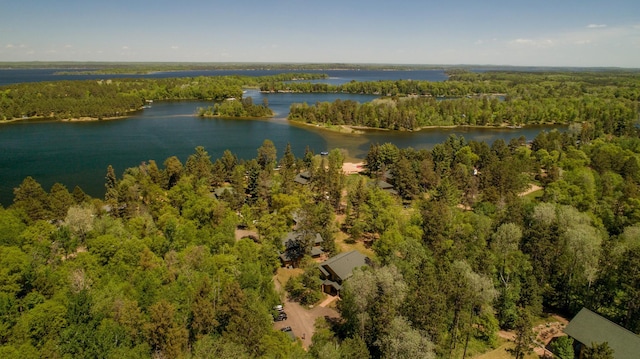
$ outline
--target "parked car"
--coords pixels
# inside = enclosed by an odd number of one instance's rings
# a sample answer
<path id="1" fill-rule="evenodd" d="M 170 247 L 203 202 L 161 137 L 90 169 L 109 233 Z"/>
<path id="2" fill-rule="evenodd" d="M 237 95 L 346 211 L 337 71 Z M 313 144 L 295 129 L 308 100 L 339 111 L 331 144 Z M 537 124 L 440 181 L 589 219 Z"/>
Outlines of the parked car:
<path id="1" fill-rule="evenodd" d="M 275 310 L 281 312 L 283 311 L 283 306 L 281 305 L 277 305 L 272 308 Z"/>
<path id="2" fill-rule="evenodd" d="M 276 317 L 275 315 L 274 320 L 277 321 L 283 321 L 288 319 L 287 314 L 285 312 L 280 312 Z"/>
<path id="3" fill-rule="evenodd" d="M 289 326 L 279 329 L 283 332 L 291 332 L 292 330 L 293 329 Z"/>

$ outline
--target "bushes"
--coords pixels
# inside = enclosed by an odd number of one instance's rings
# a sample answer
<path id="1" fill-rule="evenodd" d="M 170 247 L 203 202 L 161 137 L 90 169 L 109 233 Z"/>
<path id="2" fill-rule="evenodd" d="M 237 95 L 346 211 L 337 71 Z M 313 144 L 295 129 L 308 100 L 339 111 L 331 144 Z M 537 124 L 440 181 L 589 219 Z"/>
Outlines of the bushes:
<path id="1" fill-rule="evenodd" d="M 286 283 L 285 288 L 289 294 L 289 298 L 298 302 L 303 305 L 312 305 L 322 299 L 321 286 L 321 282 L 317 268 L 314 266 L 308 269 L 301 275 L 295 277 L 291 277 Z"/>

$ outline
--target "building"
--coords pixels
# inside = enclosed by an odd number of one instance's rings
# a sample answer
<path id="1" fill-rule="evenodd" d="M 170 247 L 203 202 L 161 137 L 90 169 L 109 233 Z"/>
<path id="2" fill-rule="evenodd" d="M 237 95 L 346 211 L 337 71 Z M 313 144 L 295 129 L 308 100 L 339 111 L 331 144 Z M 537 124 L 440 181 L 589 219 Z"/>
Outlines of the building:
<path id="1" fill-rule="evenodd" d="M 614 351 L 614 358 L 619 359 L 636 359 L 640 357 L 640 337 L 632 332 L 585 308 L 583 308 L 569 323 L 564 330 L 565 333 L 574 339 L 574 349 L 577 358 L 582 358 L 581 353 L 584 347 L 591 346 L 593 342 L 600 344 L 607 341 L 609 347 Z"/>
<path id="2" fill-rule="evenodd" d="M 303 241 L 305 233 L 301 231 L 294 231 L 289 233 L 283 238 L 282 243 L 284 250 L 280 255 L 280 258 L 284 266 L 289 266 L 296 267 L 301 259 L 305 254 L 309 254 L 315 258 L 319 257 L 324 253 L 321 246 L 323 241 L 322 237 L 319 233 L 315 233 L 310 244 L 311 247 L 309 251 L 307 244 Z"/>
<path id="3" fill-rule="evenodd" d="M 322 290 L 328 294 L 339 295 L 343 282 L 352 276 L 354 269 L 367 265 L 368 265 L 368 258 L 359 252 L 354 250 L 348 252 L 342 253 L 332 257 L 320 264 L 319 268 L 321 273 L 321 279 L 323 279 Z"/>
<path id="4" fill-rule="evenodd" d="M 309 183 L 311 179 L 311 175 L 309 171 L 304 171 L 300 173 L 294 178 L 294 182 L 304 185 L 308 184 Z"/>
<path id="5" fill-rule="evenodd" d="M 377 187 L 384 191 L 393 195 L 398 195 L 397 191 L 392 184 L 382 180 L 375 180 L 372 184 L 372 185 Z"/>

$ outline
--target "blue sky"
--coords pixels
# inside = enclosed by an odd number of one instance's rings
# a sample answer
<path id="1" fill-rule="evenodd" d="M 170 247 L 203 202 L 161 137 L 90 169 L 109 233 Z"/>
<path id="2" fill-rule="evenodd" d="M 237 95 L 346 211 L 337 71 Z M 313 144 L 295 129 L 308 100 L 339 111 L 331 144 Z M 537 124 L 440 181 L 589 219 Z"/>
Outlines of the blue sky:
<path id="1" fill-rule="evenodd" d="M 480 0 L 364 1 L 250 0 L 240 1 L 156 0 L 102 1 L 0 0 L 0 61 L 142 61 L 241 62 L 381 63 L 414 64 L 482 64 L 528 66 L 595 66 L 640 67 L 640 0 L 576 1 L 572 0 L 506 1 Z"/>

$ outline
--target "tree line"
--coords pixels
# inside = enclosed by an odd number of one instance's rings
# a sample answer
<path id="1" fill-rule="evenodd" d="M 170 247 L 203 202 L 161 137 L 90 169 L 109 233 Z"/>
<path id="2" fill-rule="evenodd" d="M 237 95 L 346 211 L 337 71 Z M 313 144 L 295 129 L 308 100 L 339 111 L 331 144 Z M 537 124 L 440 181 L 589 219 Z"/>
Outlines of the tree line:
<path id="1" fill-rule="evenodd" d="M 578 72 L 516 72 L 490 71 L 479 73 L 464 71 L 448 71 L 449 77 L 446 81 L 402 80 L 384 80 L 365 82 L 352 81 L 339 85 L 303 82 L 262 82 L 259 89 L 266 92 L 321 92 L 367 94 L 386 96 L 402 96 L 411 95 L 441 97 L 460 97 L 487 94 L 503 94 L 507 99 L 512 97 L 530 99 L 537 99 L 551 97 L 579 97 L 586 94 L 603 98 L 622 98 L 634 101 L 640 100 L 637 72 L 613 71 L 594 72 L 590 71 Z"/>
<path id="2" fill-rule="evenodd" d="M 344 125 L 397 130 L 419 130 L 427 126 L 520 126 L 546 124 L 569 124 L 577 122 L 590 122 L 597 133 L 628 134 L 635 130 L 634 126 L 638 115 L 637 102 L 606 100 L 591 97 L 567 99 L 553 97 L 538 101 L 530 100 L 503 100 L 494 96 L 485 96 L 479 98 L 437 99 L 430 97 L 407 97 L 380 99 L 365 103 L 360 103 L 350 100 L 336 100 L 332 103 L 324 102 L 309 105 L 305 103 L 291 105 L 288 119 L 292 121 L 327 125 Z"/>
<path id="3" fill-rule="evenodd" d="M 591 122 L 597 134 L 631 134 L 638 119 L 639 83 L 636 75 L 623 73 L 618 75 L 583 73 L 535 73 L 529 74 L 493 73 L 474 74 L 461 72 L 451 76 L 449 80 L 442 82 L 412 81 L 385 81 L 361 83 L 354 82 L 337 86 L 322 84 L 286 84 L 292 91 L 315 92 L 339 92 L 376 94 L 388 97 L 361 104 L 350 100 L 310 104 L 291 104 L 289 119 L 293 121 L 330 125 L 343 125 L 400 130 L 417 130 L 426 126 L 519 126 L 537 124 L 567 124 L 579 122 Z"/>
<path id="4" fill-rule="evenodd" d="M 274 116 L 274 112 L 269 108 L 266 99 L 262 105 L 257 105 L 253 103 L 252 97 L 247 97 L 240 100 L 233 98 L 220 102 L 206 108 L 200 107 L 196 110 L 199 117 L 224 117 L 247 118 L 257 118 L 270 117 Z"/>
<path id="5" fill-rule="evenodd" d="M 66 119 L 83 117 L 104 118 L 122 116 L 133 111 L 137 111 L 149 101 L 192 100 L 221 101 L 228 98 L 242 98 L 243 87 L 257 86 L 261 81 L 285 81 L 293 79 L 312 79 L 321 78 L 326 75 L 315 74 L 289 73 L 265 77 L 237 76 L 220 76 L 188 78 L 150 79 L 122 79 L 44 82 L 9 85 L 0 87 L 0 120 L 6 120 L 26 118 L 41 118 Z"/>

